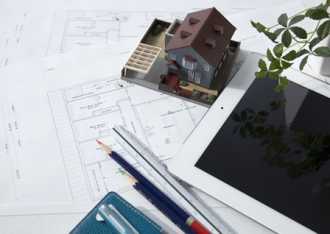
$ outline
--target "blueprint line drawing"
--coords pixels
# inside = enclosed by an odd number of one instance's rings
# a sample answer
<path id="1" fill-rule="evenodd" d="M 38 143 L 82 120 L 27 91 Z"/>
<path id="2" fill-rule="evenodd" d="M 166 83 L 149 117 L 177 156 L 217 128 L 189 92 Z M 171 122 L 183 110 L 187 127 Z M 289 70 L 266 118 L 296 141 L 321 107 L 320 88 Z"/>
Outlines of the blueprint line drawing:
<path id="1" fill-rule="evenodd" d="M 62 151 L 64 161 L 68 174 L 68 178 L 72 188 L 77 191 L 71 191 L 74 201 L 87 192 L 90 199 L 94 201 L 101 198 L 107 192 L 113 190 L 123 192 L 132 189 L 123 170 L 114 162 L 102 153 L 95 141 L 99 139 L 109 144 L 119 153 L 125 153 L 111 136 L 111 128 L 116 125 L 122 125 L 137 136 L 146 144 L 163 160 L 173 157 L 180 148 L 183 142 L 205 114 L 207 108 L 194 104 L 128 83 L 119 79 L 119 76 L 113 76 L 104 80 L 91 82 L 64 89 L 52 91 L 48 93 L 49 102 L 52 109 L 53 117 Z M 133 158 L 131 163 L 136 163 Z"/>
<path id="2" fill-rule="evenodd" d="M 20 49 L 25 28 L 25 23 L 27 19 L 29 16 L 27 12 L 24 12 L 23 14 L 16 18 L 14 22 L 13 23 L 8 25 L 6 30 L 0 33 L 0 68 L 8 65 L 13 56 L 17 54 L 19 49 Z"/>
<path id="3" fill-rule="evenodd" d="M 45 54 L 44 39 L 47 38 L 47 46 L 60 37 L 59 43 L 55 43 L 53 53 L 66 52 L 78 48 L 94 46 L 121 48 L 119 56 L 130 50 L 128 45 L 136 45 L 131 41 L 139 39 L 140 35 L 155 17 L 169 18 L 178 18 L 180 13 L 162 12 L 124 12 L 102 11 L 68 11 L 67 14 L 75 20 L 68 19 L 66 24 L 53 24 L 60 27 L 62 32 L 54 37 L 45 30 L 35 43 L 42 42 L 37 50 L 33 49 L 34 45 L 24 49 L 28 42 L 33 39 L 28 30 L 31 26 L 32 15 L 27 14 L 24 23 L 14 29 L 23 34 L 20 40 L 22 51 L 11 48 L 8 52 L 10 56 L 8 70 L 5 76 L 10 77 L 7 88 L 25 94 L 28 99 L 8 91 L 3 92 L 1 100 L 3 104 L 0 113 L 0 123 L 3 127 L 0 133 L 1 142 L 0 149 L 0 168 L 4 176 L 0 179 L 1 183 L 8 185 L 6 192 L 0 195 L 0 214 L 24 214 L 33 207 L 35 213 L 56 212 L 67 212 L 86 209 L 80 204 L 93 204 L 101 198 L 109 191 L 115 191 L 125 194 L 132 194 L 132 188 L 125 172 L 103 153 L 95 143 L 95 139 L 99 139 L 109 144 L 120 153 L 125 153 L 111 136 L 111 128 L 115 125 L 122 125 L 135 134 L 163 160 L 171 158 L 180 148 L 185 140 L 207 111 L 206 108 L 122 81 L 119 75 L 110 77 L 104 74 L 114 74 L 110 68 L 100 76 L 91 72 L 88 83 L 72 82 L 79 85 L 72 86 L 66 79 L 62 82 L 52 76 L 54 82 L 49 84 L 41 74 L 39 65 L 32 66 L 30 75 L 34 82 L 19 79 L 25 73 L 18 70 L 30 71 L 30 63 L 19 65 L 12 62 L 31 54 Z M 31 140 L 42 142 L 44 147 L 55 148 L 51 154 L 51 164 L 35 144 L 31 144 Z M 57 56 L 44 69 L 51 74 L 57 67 Z M 84 17 L 78 15 L 82 13 L 94 18 L 92 24 Z M 35 123 L 43 125 L 37 132 L 32 128 Z M 50 183 L 58 193 L 50 193 L 48 187 Z M 0 43 L 4 42 L 4 33 L 0 32 Z M 27 111 L 27 107 L 35 109 L 35 113 Z M 39 162 L 37 167 L 32 167 L 34 160 Z M 71 77 L 59 72 L 59 76 Z M 106 77 L 96 81 L 95 77 Z M 47 139 L 42 135 L 49 132 Z M 17 66 L 25 69 L 12 69 Z M 79 71 L 71 73 L 81 75 Z M 52 84 L 59 85 L 54 89 Z M 135 194 L 132 199 L 138 199 Z M 40 174 L 47 175 L 40 178 Z M 7 54 L 2 53 L 1 57 Z"/>
<path id="4" fill-rule="evenodd" d="M 123 48 L 128 48 L 129 51 L 132 45 L 135 45 L 139 37 L 141 37 L 154 18 L 159 18 L 170 21 L 176 18 L 183 18 L 186 12 L 180 11 L 175 12 L 165 11 L 122 11 L 100 10 L 66 10 L 68 11 L 58 13 L 54 18 L 53 29 L 48 48 L 48 54 L 52 54 L 58 52 L 63 53 L 73 49 L 89 46 L 110 46 L 119 45 Z"/>

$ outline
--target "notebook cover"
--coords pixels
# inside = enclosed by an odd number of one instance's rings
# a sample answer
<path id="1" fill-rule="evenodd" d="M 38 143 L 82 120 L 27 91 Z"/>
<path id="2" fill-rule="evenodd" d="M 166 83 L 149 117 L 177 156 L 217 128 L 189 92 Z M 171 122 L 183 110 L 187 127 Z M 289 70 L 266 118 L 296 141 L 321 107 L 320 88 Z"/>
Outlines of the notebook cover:
<path id="1" fill-rule="evenodd" d="M 98 212 L 98 207 L 103 204 L 107 205 L 112 204 L 128 221 L 139 233 L 148 234 L 158 234 L 163 233 L 163 229 L 157 224 L 145 215 L 140 211 L 134 207 L 115 192 L 110 192 L 86 215 L 70 233 L 71 234 L 121 234 L 105 222 L 100 222 L 96 220 L 96 216 Z"/>

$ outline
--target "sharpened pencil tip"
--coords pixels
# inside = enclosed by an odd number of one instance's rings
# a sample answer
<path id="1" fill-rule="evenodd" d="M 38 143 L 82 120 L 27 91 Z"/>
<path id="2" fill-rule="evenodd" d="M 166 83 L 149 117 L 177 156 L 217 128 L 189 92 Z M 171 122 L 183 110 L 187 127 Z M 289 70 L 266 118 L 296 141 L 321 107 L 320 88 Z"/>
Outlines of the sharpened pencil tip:
<path id="1" fill-rule="evenodd" d="M 112 151 L 110 147 L 106 145 L 102 142 L 100 140 L 96 139 L 96 141 L 98 144 L 99 145 L 100 145 L 103 150 L 110 155 Z"/>

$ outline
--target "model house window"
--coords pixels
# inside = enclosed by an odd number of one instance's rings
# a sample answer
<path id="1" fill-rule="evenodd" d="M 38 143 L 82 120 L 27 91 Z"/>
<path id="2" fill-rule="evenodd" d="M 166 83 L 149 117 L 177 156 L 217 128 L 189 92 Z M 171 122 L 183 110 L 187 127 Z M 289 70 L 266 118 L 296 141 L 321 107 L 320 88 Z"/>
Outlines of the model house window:
<path id="1" fill-rule="evenodd" d="M 211 71 L 210 70 L 210 66 L 208 64 L 204 64 L 204 70 L 207 72 Z"/>
<path id="2" fill-rule="evenodd" d="M 194 71 L 190 70 L 187 72 L 188 76 L 188 80 L 195 83 L 200 84 L 201 80 L 201 73 L 199 72 Z"/>
<path id="3" fill-rule="evenodd" d="M 186 55 L 182 58 L 182 66 L 186 69 L 191 70 L 195 70 L 197 67 L 197 63 L 196 58 L 195 60 L 192 56 Z"/>
<path id="4" fill-rule="evenodd" d="M 201 73 L 199 72 L 195 72 L 194 77 L 194 82 L 198 84 L 202 83 L 201 82 Z"/>
<path id="5" fill-rule="evenodd" d="M 188 80 L 192 82 L 194 81 L 194 72 L 192 70 L 188 70 L 187 75 L 188 73 Z"/>

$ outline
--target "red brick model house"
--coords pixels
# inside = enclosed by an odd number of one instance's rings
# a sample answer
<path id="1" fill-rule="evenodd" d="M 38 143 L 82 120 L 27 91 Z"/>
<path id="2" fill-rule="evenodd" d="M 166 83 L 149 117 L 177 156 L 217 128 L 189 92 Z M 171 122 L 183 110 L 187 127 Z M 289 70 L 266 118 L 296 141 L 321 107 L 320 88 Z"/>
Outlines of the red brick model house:
<path id="1" fill-rule="evenodd" d="M 209 88 L 218 71 L 226 57 L 231 38 L 236 29 L 229 21 L 214 8 L 210 8 L 188 14 L 172 35 L 168 34 L 166 35 L 165 44 L 165 49 L 170 66 L 169 67 L 169 72 L 178 74 L 180 80 L 184 80 Z"/>

